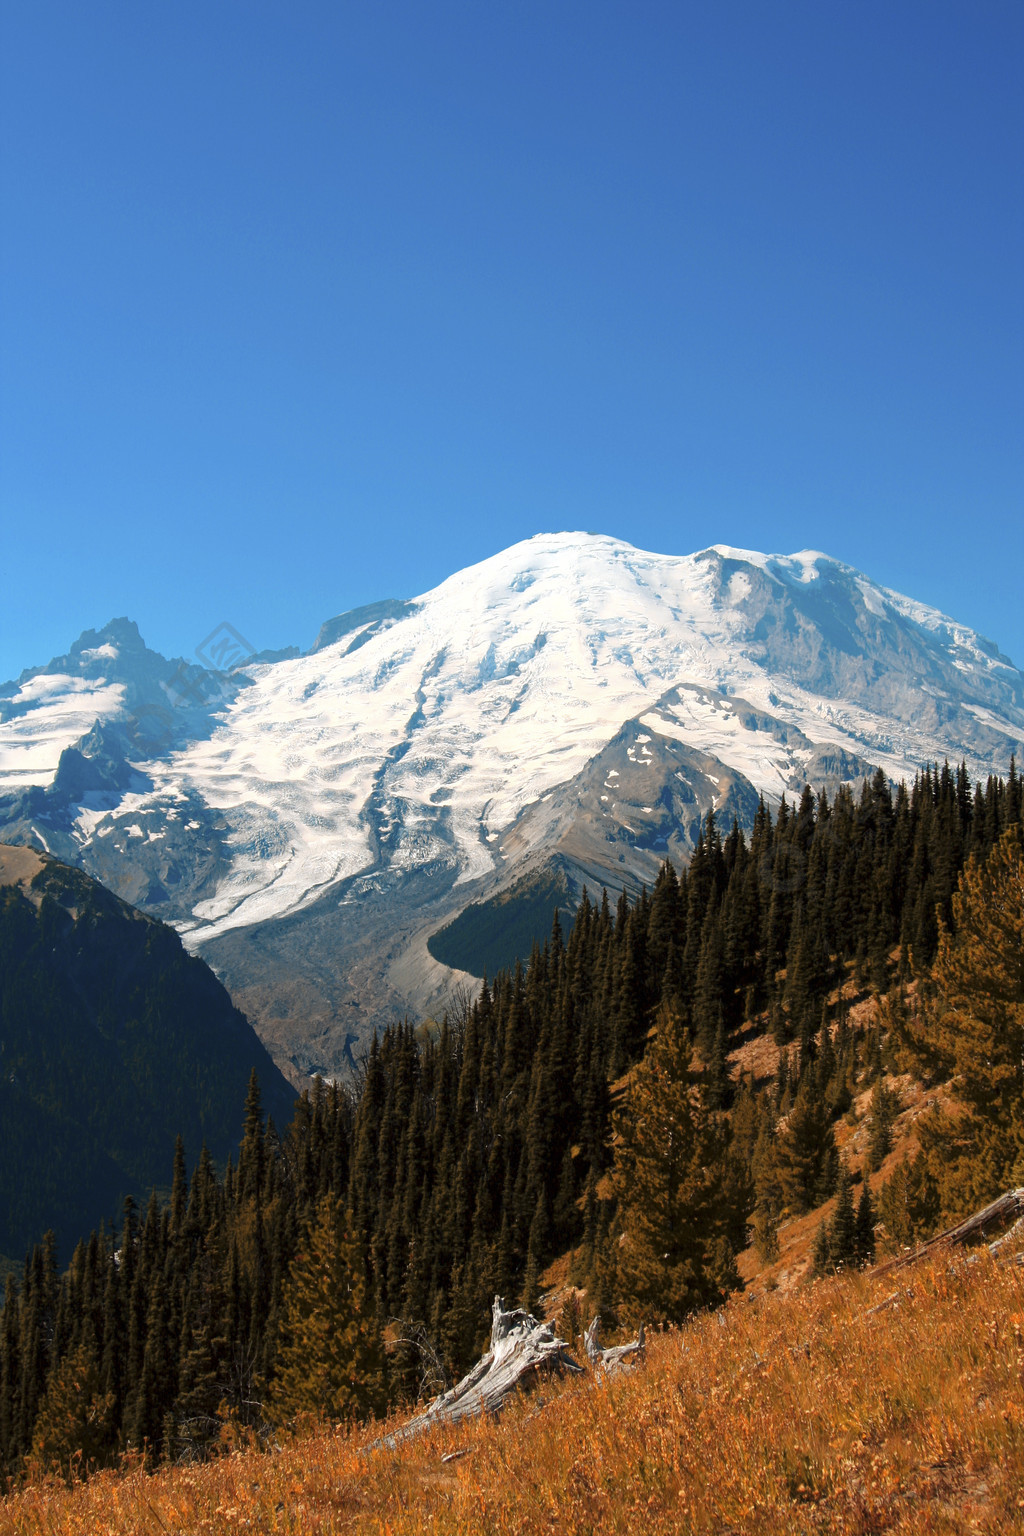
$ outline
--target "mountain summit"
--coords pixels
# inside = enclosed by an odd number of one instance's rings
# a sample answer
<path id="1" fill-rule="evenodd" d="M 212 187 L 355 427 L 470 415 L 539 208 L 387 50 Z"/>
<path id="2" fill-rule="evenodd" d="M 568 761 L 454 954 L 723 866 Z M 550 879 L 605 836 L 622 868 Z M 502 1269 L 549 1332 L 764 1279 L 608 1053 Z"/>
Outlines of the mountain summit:
<path id="1" fill-rule="evenodd" d="M 608 536 L 542 534 L 458 573 L 412 602 L 385 601 L 326 622 L 311 654 L 243 665 L 213 687 L 194 679 L 187 710 L 159 676 L 173 728 L 149 757 L 140 744 L 114 638 L 88 647 L 89 675 L 72 665 L 80 649 L 0 690 L 0 821 L 6 840 L 32 841 L 81 863 L 127 898 L 176 923 L 188 945 L 213 963 L 276 1052 L 302 1069 L 337 1070 L 351 1046 L 384 1020 L 433 1004 L 452 981 L 458 946 L 435 936 L 467 909 L 517 901 L 574 902 L 582 883 L 622 885 L 650 878 L 666 854 L 685 859 L 708 812 L 749 823 L 759 799 L 860 778 L 878 768 L 896 779 L 942 758 L 965 761 L 974 775 L 1005 770 L 1024 743 L 1024 675 L 989 641 L 943 614 L 886 589 L 825 554 L 765 555 L 718 545 L 682 558 L 645 553 Z M 60 750 L 73 748 L 86 762 L 62 774 Z"/>

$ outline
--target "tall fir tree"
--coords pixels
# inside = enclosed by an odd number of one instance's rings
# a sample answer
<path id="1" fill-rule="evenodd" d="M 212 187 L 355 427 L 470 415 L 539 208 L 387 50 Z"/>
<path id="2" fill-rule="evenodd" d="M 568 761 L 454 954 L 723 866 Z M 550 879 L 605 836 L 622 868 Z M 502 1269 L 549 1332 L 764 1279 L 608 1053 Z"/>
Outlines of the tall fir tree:
<path id="1" fill-rule="evenodd" d="M 317 1205 L 315 1219 L 291 1267 L 284 1295 L 277 1367 L 269 1389 L 269 1403 L 278 1420 L 289 1421 L 306 1416 L 321 1419 L 361 1418 L 384 1411 L 387 1399 L 385 1357 L 379 1327 L 367 1294 L 359 1246 L 348 1233 L 337 1201 L 326 1195 Z"/>
<path id="2" fill-rule="evenodd" d="M 687 1035 L 667 1011 L 649 1049 L 632 1074 L 624 1103 L 614 1121 L 615 1146 L 612 1183 L 617 1202 L 619 1239 L 612 1245 L 615 1292 L 636 1311 L 651 1319 L 679 1321 L 698 1308 L 717 1301 L 738 1283 L 729 1239 L 737 1218 L 726 1203 L 723 1174 L 729 1137 L 724 1118 L 708 1108 Z"/>

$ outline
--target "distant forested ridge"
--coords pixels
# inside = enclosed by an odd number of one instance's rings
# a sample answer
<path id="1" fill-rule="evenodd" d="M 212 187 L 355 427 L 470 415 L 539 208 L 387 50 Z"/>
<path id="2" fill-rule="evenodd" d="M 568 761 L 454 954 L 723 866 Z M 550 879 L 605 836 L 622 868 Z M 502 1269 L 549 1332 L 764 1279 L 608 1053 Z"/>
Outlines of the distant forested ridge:
<path id="1" fill-rule="evenodd" d="M 874 1152 L 884 1157 L 887 1116 L 884 1069 L 896 1062 L 953 1073 L 975 1097 L 956 1121 L 886 1190 L 884 1216 L 897 1242 L 911 1239 L 1012 1169 L 1024 1145 L 1016 1029 L 1024 1029 L 1024 980 L 1013 958 L 1022 922 L 1022 786 L 1013 764 L 1008 778 L 972 786 L 964 769 L 932 769 L 894 792 L 881 773 L 861 787 L 758 811 L 750 839 L 708 817 L 689 868 L 666 866 L 636 902 L 583 899 L 568 941 L 558 923 L 527 963 L 485 982 L 476 1000 L 437 1029 L 394 1027 L 373 1044 L 357 1088 L 319 1084 L 303 1098 L 286 1134 L 265 1126 L 257 1083 L 250 1083 L 239 1160 L 221 1180 L 205 1156 L 189 1176 L 179 1143 L 170 1205 L 127 1210 L 122 1229 L 84 1242 L 62 1277 L 47 1246 L 35 1249 L 0 1318 L 0 1459 L 14 1473 L 28 1453 L 60 1463 L 88 1438 L 84 1459 L 100 1463 L 132 1443 L 164 1457 L 200 1454 L 236 1426 L 288 1421 L 304 1411 L 345 1417 L 440 1384 L 476 1356 L 495 1291 L 533 1304 L 544 1267 L 559 1254 L 606 1312 L 677 1320 L 736 1286 L 735 1255 L 752 1233 L 769 1256 L 779 1221 L 838 1193 L 837 1214 L 816 1255 L 821 1267 L 866 1261 L 874 1248 L 874 1212 L 854 1204 L 832 1129 L 856 1093 L 872 1090 Z M 729 1052 L 761 1031 L 781 1049 L 767 1081 L 730 1069 Z M 1006 966 L 998 1002 L 978 1001 L 979 955 L 987 948 Z M 850 1022 L 849 996 L 874 992 L 885 1000 L 870 1030 Z M 999 1067 L 999 1091 L 986 1100 L 977 1063 L 987 1053 Z M 992 910 L 1004 927 L 985 931 Z"/>
<path id="2" fill-rule="evenodd" d="M 188 955 L 174 930 L 137 912 L 83 872 L 25 849 L 10 849 L 7 860 L 27 867 L 26 877 L 0 884 L 0 1257 L 20 1263 L 27 1248 L 51 1227 L 65 1262 L 78 1239 L 103 1220 L 118 1217 L 126 1194 L 143 1199 L 153 1184 L 168 1185 L 168 1149 L 180 1131 L 197 1151 L 204 1142 L 221 1166 L 237 1143 L 238 1110 L 252 1069 L 259 1071 L 269 1109 L 284 1123 L 291 1118 L 295 1097 L 249 1024 L 205 963 Z"/>

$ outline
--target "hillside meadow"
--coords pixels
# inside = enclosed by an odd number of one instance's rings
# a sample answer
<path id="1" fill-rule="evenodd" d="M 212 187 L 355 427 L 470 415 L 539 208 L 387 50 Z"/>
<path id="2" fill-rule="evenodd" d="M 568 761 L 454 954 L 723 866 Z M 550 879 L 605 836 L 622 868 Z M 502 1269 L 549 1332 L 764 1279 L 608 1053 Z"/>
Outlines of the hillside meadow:
<path id="1" fill-rule="evenodd" d="M 1016 1532 L 1024 1523 L 1024 1254 L 993 1258 L 984 1247 L 967 1255 L 949 1250 L 893 1272 L 837 1275 L 793 1290 L 734 1297 L 726 1308 L 651 1338 L 645 1367 L 610 1381 L 545 1382 L 495 1421 L 477 1421 L 389 1449 L 377 1445 L 381 1427 L 324 1427 L 268 1449 L 228 1445 L 211 1464 L 166 1466 L 148 1474 L 135 1462 L 69 1486 L 52 1477 L 31 1483 L 0 1504 L 0 1536 L 253 1532 L 467 1536 L 471 1533 L 725 1532 Z"/>

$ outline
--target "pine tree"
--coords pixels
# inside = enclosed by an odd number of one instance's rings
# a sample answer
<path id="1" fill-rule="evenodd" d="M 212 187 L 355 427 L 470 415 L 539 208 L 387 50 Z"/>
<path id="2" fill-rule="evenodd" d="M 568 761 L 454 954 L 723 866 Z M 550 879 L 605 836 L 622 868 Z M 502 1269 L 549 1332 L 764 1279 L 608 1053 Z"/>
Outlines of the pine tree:
<path id="1" fill-rule="evenodd" d="M 879 1195 L 879 1214 L 884 1225 L 887 1251 L 897 1252 L 911 1244 L 915 1236 L 915 1231 L 911 1203 L 911 1180 L 910 1165 L 905 1155 L 882 1186 Z"/>
<path id="2" fill-rule="evenodd" d="M 1024 1178 L 1024 855 L 1019 827 L 1010 827 L 984 856 L 977 852 L 963 870 L 951 900 L 952 918 L 941 922 L 933 982 L 922 1009 L 892 1014 L 896 1036 L 927 1071 L 951 1078 L 951 1093 L 957 1102 L 954 1113 L 930 1112 L 918 1121 L 920 1153 L 912 1168 L 915 1185 L 914 1218 L 919 1232 L 967 1213 Z"/>
<path id="3" fill-rule="evenodd" d="M 9 1275 L 6 1283 L 3 1312 L 0 1316 L 0 1474 L 13 1472 L 17 1460 L 24 1447 L 20 1440 L 18 1415 L 20 1363 L 19 1354 L 18 1293 L 15 1278 Z"/>
<path id="4" fill-rule="evenodd" d="M 719 1239 L 727 1239 L 735 1218 L 723 1199 L 723 1167 L 728 1135 L 723 1119 L 708 1109 L 685 1034 L 667 1020 L 632 1075 L 626 1102 L 615 1118 L 615 1150 L 612 1177 L 623 1241 L 614 1245 L 617 1294 L 636 1311 L 652 1319 L 679 1321 L 697 1308 L 718 1301 L 730 1280 Z"/>
<path id="5" fill-rule="evenodd" d="M 283 1301 L 282 1329 L 275 1376 L 270 1385 L 269 1402 L 278 1419 L 287 1421 L 306 1415 L 321 1419 L 363 1418 L 383 1411 L 386 1404 L 385 1359 L 379 1330 L 366 1291 L 357 1244 L 347 1233 L 336 1201 L 326 1195 L 317 1205 L 315 1221 L 291 1267 Z"/>
<path id="6" fill-rule="evenodd" d="M 892 1125 L 899 1105 L 886 1087 L 883 1078 L 878 1077 L 872 1095 L 870 1115 L 867 1160 L 867 1167 L 870 1172 L 876 1172 L 882 1165 L 892 1146 Z"/>
<path id="7" fill-rule="evenodd" d="M 127 1423 L 128 1438 L 138 1447 L 147 1447 L 154 1452 L 160 1447 L 165 1416 L 174 1399 L 176 1384 L 169 1325 L 168 1293 L 162 1275 L 157 1272 L 151 1289 L 146 1314 L 146 1335 L 141 1368 Z"/>
<path id="8" fill-rule="evenodd" d="M 865 1178 L 856 1211 L 854 1229 L 854 1251 L 853 1256 L 856 1263 L 861 1266 L 873 1264 L 875 1256 L 875 1215 L 868 1182 Z"/>
<path id="9" fill-rule="evenodd" d="M 841 1267 L 853 1261 L 856 1255 L 856 1219 L 852 1194 L 852 1182 L 845 1162 L 840 1162 L 836 1200 L 828 1231 L 829 1259 L 833 1267 Z"/>
<path id="10" fill-rule="evenodd" d="M 69 1481 L 111 1461 L 116 1448 L 115 1427 L 116 1400 L 113 1393 L 104 1391 L 101 1373 L 94 1349 L 82 1344 L 65 1356 L 51 1376 L 35 1422 L 31 1451 L 33 1457 L 43 1469 L 56 1471 Z"/>
<path id="11" fill-rule="evenodd" d="M 763 1264 L 771 1264 L 779 1258 L 780 1248 L 778 1235 L 781 1195 L 777 1183 L 773 1180 L 772 1184 L 760 1195 L 754 1211 L 752 1223 L 755 1247 L 759 1258 Z"/>
<path id="12" fill-rule="evenodd" d="M 1024 850 L 1019 827 L 1012 827 L 1000 839 L 984 861 L 973 859 L 963 872 L 953 902 L 954 927 L 942 929 L 935 969 L 936 985 L 946 1010 L 938 1022 L 937 1045 L 954 1073 L 954 1093 L 966 1109 L 969 1171 L 966 1180 L 969 1203 L 991 1197 L 1024 1178 Z"/>
<path id="13" fill-rule="evenodd" d="M 776 1171 L 785 1210 L 799 1214 L 826 1199 L 834 1188 L 837 1164 L 834 1134 L 822 1102 L 815 1093 L 812 1079 L 809 1075 L 801 1085 L 776 1144 Z"/>
<path id="14" fill-rule="evenodd" d="M 238 1166 L 239 1197 L 244 1200 L 258 1197 L 262 1190 L 264 1166 L 264 1130 L 260 1089 L 255 1067 L 250 1076 L 244 1112 L 243 1138 L 240 1150 Z"/>
<path id="15" fill-rule="evenodd" d="M 184 1224 L 186 1209 L 187 1187 L 187 1177 L 184 1144 L 179 1133 L 175 1142 L 170 1211 L 171 1232 L 175 1237 L 179 1234 Z"/>
<path id="16" fill-rule="evenodd" d="M 824 1218 L 819 1223 L 812 1248 L 811 1263 L 811 1272 L 812 1276 L 819 1278 L 829 1271 L 831 1259 L 828 1231 Z"/>

